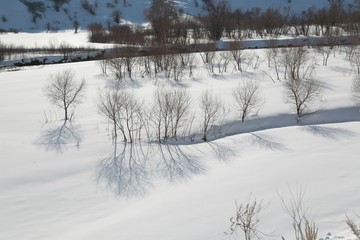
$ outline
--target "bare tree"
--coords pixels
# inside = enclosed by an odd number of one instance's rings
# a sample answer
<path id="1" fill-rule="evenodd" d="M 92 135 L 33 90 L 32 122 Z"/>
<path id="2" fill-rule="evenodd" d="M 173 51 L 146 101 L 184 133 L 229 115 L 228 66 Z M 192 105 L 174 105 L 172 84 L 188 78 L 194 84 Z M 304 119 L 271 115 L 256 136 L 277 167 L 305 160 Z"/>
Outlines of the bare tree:
<path id="1" fill-rule="evenodd" d="M 315 65 L 311 63 L 309 64 L 311 58 L 308 51 L 305 47 L 297 47 L 295 48 L 290 48 L 284 49 L 282 50 L 281 61 L 284 66 L 285 66 L 285 70 L 288 77 L 292 79 L 300 79 L 301 75 L 301 70 L 305 68 L 308 68 L 310 64 L 311 64 L 311 66 Z M 307 69 L 304 70 L 307 71 Z"/>
<path id="2" fill-rule="evenodd" d="M 230 236 L 236 233 L 239 228 L 244 234 L 245 240 L 260 239 L 260 234 L 262 233 L 258 230 L 261 218 L 260 214 L 262 210 L 262 203 L 255 200 L 249 201 L 236 206 L 236 211 L 235 216 L 231 217 L 230 220 L 231 224 L 230 229 Z"/>
<path id="3" fill-rule="evenodd" d="M 279 49 L 275 46 L 272 47 L 266 50 L 266 54 L 268 59 L 268 67 L 274 69 L 276 74 L 277 80 L 280 80 L 280 68 L 281 64 L 279 62 L 279 57 L 281 53 Z"/>
<path id="4" fill-rule="evenodd" d="M 203 17 L 203 22 L 209 33 L 209 37 L 214 40 L 219 40 L 222 36 L 225 29 L 226 28 L 229 17 L 230 9 L 230 5 L 228 1 L 224 0 L 206 0 L 208 1 L 203 1 L 205 4 L 204 9 L 208 12 L 207 16 Z"/>
<path id="5" fill-rule="evenodd" d="M 285 71 L 287 72 L 287 79 L 283 82 L 284 90 L 284 98 L 286 102 L 291 104 L 295 106 L 296 110 L 297 121 L 299 122 L 304 113 L 307 108 L 317 100 L 321 98 L 323 88 L 321 84 L 315 77 L 315 63 L 310 61 L 310 57 L 304 48 L 294 48 L 288 49 L 283 51 L 283 57 L 282 61 L 285 67 Z"/>
<path id="6" fill-rule="evenodd" d="M 100 92 L 99 95 L 98 105 L 97 105 L 99 113 L 101 114 L 110 120 L 113 126 L 113 138 L 117 140 L 117 131 L 119 128 L 123 135 L 124 139 L 124 141 L 128 141 L 127 140 L 124 127 L 121 123 L 120 119 L 118 118 L 118 114 L 120 111 L 121 100 L 122 100 L 120 95 L 118 91 L 113 91 L 109 90 L 104 93 Z"/>
<path id="7" fill-rule="evenodd" d="M 356 74 L 360 75 L 360 47 L 357 47 L 355 51 L 353 53 L 351 57 L 350 61 L 352 68 L 355 72 Z"/>
<path id="8" fill-rule="evenodd" d="M 310 220 L 309 219 L 308 209 L 304 209 L 303 205 L 304 191 L 301 187 L 294 193 L 290 188 L 290 198 L 287 202 L 284 197 L 279 195 L 281 202 L 282 206 L 284 210 L 292 220 L 292 224 L 296 240 L 316 240 L 317 238 L 318 230 L 317 226 L 315 222 Z"/>
<path id="9" fill-rule="evenodd" d="M 243 72 L 242 65 L 243 59 L 243 55 L 244 51 L 245 50 L 241 49 L 241 42 L 231 42 L 230 45 L 230 52 L 234 61 L 235 61 L 236 67 L 238 71 Z"/>
<path id="10" fill-rule="evenodd" d="M 110 69 L 110 70 L 115 78 L 120 81 L 124 79 L 125 78 L 126 70 L 126 64 L 123 58 L 113 58 L 108 61 L 108 65 Z"/>
<path id="11" fill-rule="evenodd" d="M 150 6 L 145 11 L 145 15 L 146 19 L 150 22 L 155 38 L 158 43 L 167 43 L 170 41 L 174 24 L 178 21 L 179 15 L 179 8 L 177 2 L 172 0 L 150 0 Z"/>
<path id="12" fill-rule="evenodd" d="M 322 55 L 323 61 L 323 66 L 327 66 L 328 60 L 330 56 L 333 51 L 334 46 L 319 46 L 317 49 L 318 52 Z"/>
<path id="13" fill-rule="evenodd" d="M 222 103 L 211 91 L 207 90 L 204 91 L 202 95 L 200 101 L 200 106 L 202 113 L 203 123 L 202 130 L 203 136 L 203 140 L 206 141 L 208 140 L 208 134 L 210 130 L 212 125 L 216 123 L 221 117 L 221 113 L 224 113 L 224 108 Z"/>
<path id="14" fill-rule="evenodd" d="M 220 52 L 216 60 L 217 60 L 218 70 L 219 74 L 222 73 L 227 72 L 227 69 L 232 57 L 230 53 L 226 51 L 224 52 Z"/>
<path id="15" fill-rule="evenodd" d="M 285 101 L 295 106 L 296 110 L 297 121 L 299 122 L 304 113 L 307 108 L 317 100 L 321 98 L 323 88 L 319 82 L 319 81 L 313 78 L 306 79 L 300 78 L 302 79 L 293 79 L 289 78 L 283 82 L 283 84 L 285 91 Z"/>
<path id="16" fill-rule="evenodd" d="M 120 90 L 110 90 L 104 93 L 99 93 L 98 109 L 99 113 L 100 113 L 111 121 L 113 126 L 114 138 L 115 140 L 117 137 L 117 130 L 120 130 L 123 136 L 125 142 L 129 142 L 132 143 L 136 140 L 136 136 L 141 137 L 141 131 L 144 125 L 144 120 L 143 118 L 144 114 L 142 108 L 143 104 L 133 94 L 125 90 Z"/>
<path id="17" fill-rule="evenodd" d="M 152 117 L 155 126 L 157 138 L 160 143 L 162 139 L 165 141 L 170 137 L 172 137 L 177 140 L 178 133 L 181 127 L 185 125 L 190 115 L 190 95 L 186 90 L 182 89 L 172 89 L 158 88 L 154 94 L 154 105 L 152 111 L 153 116 Z"/>
<path id="18" fill-rule="evenodd" d="M 122 17 L 122 14 L 120 10 L 119 9 L 115 9 L 112 13 L 112 18 L 115 23 L 119 24 Z"/>
<path id="19" fill-rule="evenodd" d="M 74 72 L 70 69 L 57 73 L 52 75 L 51 75 L 44 89 L 45 94 L 52 104 L 58 106 L 64 110 L 64 119 L 65 121 L 69 120 L 68 111 L 70 107 L 74 107 L 82 102 L 85 95 L 86 84 L 84 79 L 80 82 L 76 82 Z"/>
<path id="20" fill-rule="evenodd" d="M 357 74 L 353 80 L 352 91 L 353 100 L 356 104 L 360 105 L 360 74 Z"/>
<path id="21" fill-rule="evenodd" d="M 264 102 L 262 98 L 260 96 L 260 87 L 258 83 L 254 81 L 250 81 L 241 84 L 240 83 L 238 87 L 233 90 L 233 97 L 235 101 L 235 106 L 236 110 L 240 112 L 241 121 L 244 122 L 246 118 L 252 111 L 259 110 L 259 109 Z"/>
<path id="22" fill-rule="evenodd" d="M 213 74 L 214 72 L 214 68 L 215 62 L 214 62 L 216 54 L 216 52 L 214 51 L 205 51 L 201 53 L 200 54 L 201 58 L 203 62 L 205 65 L 206 69 L 207 69 L 209 74 Z"/>

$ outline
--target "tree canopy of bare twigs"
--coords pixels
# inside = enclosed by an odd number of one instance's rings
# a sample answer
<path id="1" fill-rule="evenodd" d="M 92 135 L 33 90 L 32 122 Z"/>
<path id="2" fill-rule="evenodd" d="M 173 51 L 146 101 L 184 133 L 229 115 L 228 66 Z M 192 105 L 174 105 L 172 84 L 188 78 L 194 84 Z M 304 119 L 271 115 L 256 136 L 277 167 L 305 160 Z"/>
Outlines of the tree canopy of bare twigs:
<path id="1" fill-rule="evenodd" d="M 317 100 L 321 99 L 322 93 L 323 88 L 321 83 L 316 79 L 315 74 L 315 62 L 310 61 L 310 57 L 307 51 L 304 47 L 298 48 L 291 48 L 283 50 L 282 59 L 282 63 L 284 64 L 287 77 L 283 83 L 284 89 L 284 101 L 294 106 L 296 111 L 297 121 L 300 121 L 305 111 Z"/>
<path id="2" fill-rule="evenodd" d="M 150 0 L 150 6 L 145 12 L 145 17 L 151 24 L 154 35 L 158 43 L 168 43 L 171 39 L 171 35 L 173 28 L 179 17 L 179 8 L 176 1 L 170 0 Z"/>
<path id="3" fill-rule="evenodd" d="M 68 69 L 58 73 L 50 75 L 50 77 L 44 89 L 45 94 L 52 104 L 64 109 L 64 121 L 70 120 L 69 119 L 68 111 L 70 107 L 74 107 L 82 102 L 82 101 L 85 96 L 85 91 L 86 87 L 85 80 L 78 82 L 75 80 L 75 76 L 72 70 Z"/>
<path id="4" fill-rule="evenodd" d="M 346 223 L 350 229 L 352 233 L 353 233 L 358 240 L 360 240 L 360 225 L 355 222 L 355 220 L 354 220 L 347 215 L 346 216 Z M 360 216 L 359 215 L 355 213 L 356 217 L 357 215 L 358 220 L 360 220 Z"/>
<path id="5" fill-rule="evenodd" d="M 241 203 L 240 205 L 236 204 L 236 209 L 235 216 L 231 217 L 230 220 L 231 224 L 230 229 L 230 235 L 235 235 L 239 229 L 243 232 L 245 240 L 260 239 L 261 231 L 260 233 L 259 228 L 261 217 L 260 215 L 262 210 L 262 201 L 258 202 L 255 198 L 255 200 L 246 202 L 247 203 Z"/>
<path id="6" fill-rule="evenodd" d="M 315 221 L 309 219 L 309 213 L 308 209 L 303 207 L 304 195 L 304 190 L 300 187 L 295 193 L 289 188 L 290 196 L 290 200 L 285 200 L 283 196 L 279 195 L 281 202 L 283 208 L 286 213 L 291 219 L 295 237 L 296 240 L 317 240 L 318 228 Z"/>
<path id="7" fill-rule="evenodd" d="M 190 96 L 188 92 L 184 89 L 174 89 L 158 88 L 154 94 L 154 103 L 151 118 L 154 124 L 156 130 L 156 134 L 159 142 L 163 140 L 166 141 L 168 138 L 173 137 L 176 141 L 180 130 L 182 126 L 184 126 L 189 119 L 190 113 Z"/>
<path id="8" fill-rule="evenodd" d="M 260 95 L 260 87 L 258 83 L 254 81 L 248 81 L 245 83 L 239 84 L 238 87 L 233 90 L 233 97 L 235 101 L 235 107 L 236 109 L 240 114 L 241 121 L 244 122 L 248 115 L 252 112 L 258 110 L 264 102 Z"/>
<path id="9" fill-rule="evenodd" d="M 200 101 L 200 108 L 202 112 L 203 123 L 202 130 L 203 136 L 203 140 L 206 141 L 208 140 L 208 134 L 210 130 L 212 125 L 216 123 L 221 117 L 222 113 L 226 112 L 222 103 L 211 91 L 207 90 L 205 90 L 205 91 L 202 95 Z"/>
<path id="10" fill-rule="evenodd" d="M 125 90 L 110 90 L 106 92 L 99 94 L 98 108 L 98 112 L 110 120 L 113 126 L 114 139 L 116 139 L 118 130 L 120 130 L 123 136 L 125 142 L 133 143 L 136 139 L 136 135 L 140 139 L 140 133 L 144 125 L 142 102 L 135 98 L 133 94 Z"/>

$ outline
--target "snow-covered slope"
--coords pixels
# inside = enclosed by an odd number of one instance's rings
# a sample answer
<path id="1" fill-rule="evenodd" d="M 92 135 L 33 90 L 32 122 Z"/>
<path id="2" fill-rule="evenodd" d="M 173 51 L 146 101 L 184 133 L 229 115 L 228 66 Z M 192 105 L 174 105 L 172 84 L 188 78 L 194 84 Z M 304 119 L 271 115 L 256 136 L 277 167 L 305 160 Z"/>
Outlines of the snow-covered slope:
<path id="1" fill-rule="evenodd" d="M 293 239 L 292 223 L 281 207 L 279 195 L 289 198 L 289 188 L 295 191 L 301 185 L 306 191 L 303 203 L 319 226 L 319 239 L 353 239 L 344 221 L 346 212 L 352 217 L 352 211 L 360 212 L 360 177 L 359 172 L 360 114 L 351 101 L 351 82 L 353 75 L 350 65 L 345 59 L 344 48 L 337 48 L 336 52 L 330 56 L 328 67 L 317 65 L 317 77 L 325 85 L 320 111 L 304 118 L 302 124 L 297 124 L 290 108 L 282 99 L 282 85 L 280 81 L 272 81 L 266 74 L 275 74 L 267 66 L 264 50 L 247 50 L 261 57 L 259 69 L 241 73 L 229 69 L 228 73 L 210 76 L 200 62 L 193 78 L 185 77 L 180 85 L 188 90 L 192 97 L 192 107 L 197 109 L 199 96 L 206 89 L 211 89 L 223 102 L 231 97 L 231 92 L 240 82 L 253 79 L 259 82 L 266 103 L 257 116 L 250 117 L 249 121 L 239 125 L 239 129 L 252 130 L 242 134 L 237 134 L 210 142 L 183 146 L 151 145 L 135 146 L 135 154 L 132 159 L 121 150 L 131 150 L 131 145 L 119 144 L 116 158 L 110 135 L 111 128 L 106 120 L 98 114 L 96 106 L 99 92 L 111 82 L 112 77 L 101 75 L 98 61 L 24 68 L 0 73 L 0 239 L 59 240 L 135 239 L 154 240 L 214 240 L 229 239 L 222 234 L 230 228 L 229 218 L 234 215 L 235 201 L 240 203 L 252 197 L 264 201 L 260 230 L 273 236 L 265 239 Z M 63 125 L 61 110 L 49 104 L 42 91 L 49 75 L 70 68 L 75 72 L 78 79 L 85 78 L 87 83 L 86 100 L 77 109 L 72 123 L 59 138 L 59 131 Z M 141 77 L 140 73 L 134 72 L 132 84 L 124 85 L 150 105 L 155 87 L 170 82 L 160 77 Z M 321 63 L 321 57 L 317 54 L 317 60 Z"/>
<path id="2" fill-rule="evenodd" d="M 145 9 L 149 6 L 149 0 L 127 0 L 128 5 L 124 5 L 122 0 L 117 1 L 119 3 L 114 3 L 115 1 L 109 0 L 100 1 L 98 0 L 88 0 L 89 3 L 95 6 L 96 15 L 92 15 L 82 7 L 81 0 L 72 0 L 68 3 L 63 5 L 58 12 L 54 10 L 52 1 L 47 0 L 37 0 L 44 3 L 45 8 L 45 12 L 34 22 L 31 14 L 27 11 L 27 7 L 19 0 L 0 0 L 0 29 L 15 29 L 19 31 L 43 31 L 49 29 L 72 29 L 75 19 L 79 22 L 81 28 L 86 28 L 90 23 L 99 22 L 106 26 L 109 24 L 115 24 L 112 19 L 112 11 L 119 10 L 122 12 L 124 20 L 127 21 L 140 24 L 145 22 L 143 14 Z M 250 1 L 246 0 L 229 0 L 230 4 L 233 9 L 240 8 L 244 10 L 256 7 L 264 8 L 273 7 L 281 9 L 285 7 L 290 7 L 292 11 L 298 13 L 312 6 L 319 8 L 328 6 L 328 0 L 322 0 L 313 1 L 309 0 L 254 0 Z M 192 15 L 196 15 L 202 12 L 202 0 L 179 0 L 179 5 L 183 8 L 184 12 Z M 346 0 L 344 4 L 350 4 L 353 0 Z"/>

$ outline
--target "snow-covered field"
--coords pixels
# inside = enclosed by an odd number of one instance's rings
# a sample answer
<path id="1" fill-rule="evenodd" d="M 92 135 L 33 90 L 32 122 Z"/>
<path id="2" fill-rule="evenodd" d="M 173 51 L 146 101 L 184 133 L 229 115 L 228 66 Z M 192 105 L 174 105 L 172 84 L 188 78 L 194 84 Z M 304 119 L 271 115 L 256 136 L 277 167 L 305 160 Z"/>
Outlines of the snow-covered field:
<path id="1" fill-rule="evenodd" d="M 137 145 L 132 148 L 119 143 L 117 147 L 118 154 L 124 151 L 125 157 L 113 158 L 114 148 L 111 138 L 111 128 L 103 117 L 98 114 L 96 107 L 99 90 L 104 89 L 111 76 L 102 76 L 97 62 L 40 66 L 0 72 L 0 239 L 151 239 L 212 240 L 229 238 L 223 234 L 229 231 L 230 219 L 235 213 L 235 202 L 241 203 L 253 197 L 264 202 L 260 228 L 264 232 L 272 235 L 265 239 L 293 239 L 292 222 L 281 207 L 279 195 L 290 199 L 289 189 L 305 188 L 304 204 L 319 226 L 319 237 L 353 239 L 345 223 L 345 214 L 352 216 L 353 211 L 360 212 L 360 177 L 359 173 L 360 113 L 351 100 L 351 69 L 343 51 L 338 49 L 335 55 L 331 55 L 328 66 L 317 65 L 317 76 L 324 85 L 323 101 L 313 107 L 320 111 L 305 117 L 298 125 L 289 105 L 284 103 L 281 82 L 271 80 L 264 72 L 271 73 L 264 59 L 259 69 L 241 73 L 230 71 L 225 74 L 211 76 L 200 66 L 192 79 L 185 77 L 180 84 L 192 94 L 192 105 L 195 110 L 198 105 L 198 99 L 203 90 L 209 89 L 226 102 L 230 99 L 231 92 L 242 80 L 255 79 L 260 83 L 265 103 L 257 116 L 253 116 L 246 122 L 230 129 L 229 136 L 209 142 L 190 145 Z M 62 139 L 55 139 L 62 124 L 62 111 L 49 104 L 42 91 L 50 74 L 71 68 L 75 72 L 77 77 L 87 79 L 86 100 L 76 109 L 74 121 L 67 130 L 70 135 Z M 141 78 L 139 73 L 134 75 L 136 84 L 126 85 L 148 104 L 157 85 L 168 84 L 165 79 Z M 40 45 L 49 41 L 42 35 L 41 40 L 34 40 Z M 263 60 L 264 50 L 254 50 Z M 235 118 L 236 113 L 232 112 L 227 119 Z M 137 154 L 132 160 L 128 155 L 132 153 Z"/>

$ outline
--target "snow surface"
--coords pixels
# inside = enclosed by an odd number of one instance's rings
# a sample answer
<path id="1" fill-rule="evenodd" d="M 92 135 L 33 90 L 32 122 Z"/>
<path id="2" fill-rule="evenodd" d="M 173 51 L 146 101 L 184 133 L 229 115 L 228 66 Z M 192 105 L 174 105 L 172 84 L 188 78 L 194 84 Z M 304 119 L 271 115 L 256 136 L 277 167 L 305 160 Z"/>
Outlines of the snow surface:
<path id="1" fill-rule="evenodd" d="M 301 186 L 306 190 L 304 204 L 319 225 L 319 237 L 353 239 L 345 223 L 345 213 L 360 212 L 360 177 L 359 173 L 360 111 L 351 101 L 351 82 L 353 75 L 343 49 L 339 48 L 329 59 L 329 66 L 317 66 L 317 76 L 324 85 L 323 101 L 313 106 L 317 112 L 304 118 L 301 124 L 297 124 L 291 107 L 283 102 L 281 83 L 277 81 L 273 82 L 264 72 L 271 74 L 265 59 L 258 70 L 251 70 L 242 74 L 235 72 L 211 76 L 200 66 L 193 78 L 184 78 L 180 85 L 187 88 L 192 96 L 192 107 L 197 110 L 198 99 L 203 90 L 210 89 L 230 106 L 231 91 L 242 81 L 254 79 L 260 83 L 266 103 L 257 116 L 251 116 L 246 123 L 230 125 L 229 136 L 206 143 L 171 146 L 151 144 L 135 145 L 136 159 L 129 163 L 130 146 L 119 143 L 117 151 L 126 153 L 125 158 L 113 158 L 114 146 L 111 139 L 111 128 L 105 119 L 97 113 L 96 104 L 99 90 L 107 86 L 112 76 L 102 76 L 97 62 L 89 62 L 30 67 L 0 72 L 0 239 L 139 239 L 170 240 L 227 239 L 223 232 L 229 231 L 230 223 L 229 218 L 235 214 L 235 202 L 241 203 L 251 197 L 264 201 L 261 230 L 272 235 L 269 239 L 293 239 L 290 220 L 281 207 L 279 195 L 289 198 L 289 188 L 294 191 Z M 49 104 L 43 93 L 43 88 L 49 75 L 68 68 L 73 69 L 79 79 L 85 77 L 87 84 L 87 100 L 77 108 L 73 123 L 65 130 L 67 134 L 61 139 L 56 139 L 59 130 L 63 124 L 62 111 Z M 141 78 L 140 73 L 135 73 L 134 82 L 123 87 L 131 89 L 149 105 L 156 85 L 174 85 L 164 78 Z M 53 36 L 43 34 L 37 42 L 48 42 Z M 263 58 L 265 50 L 248 50 Z M 235 118 L 237 114 L 232 111 L 226 116 L 227 122 Z M 144 150 L 149 154 L 140 154 L 140 147 Z M 321 63 L 321 57 L 317 55 L 317 62 Z M 134 175 L 123 174 L 127 171 Z"/>

